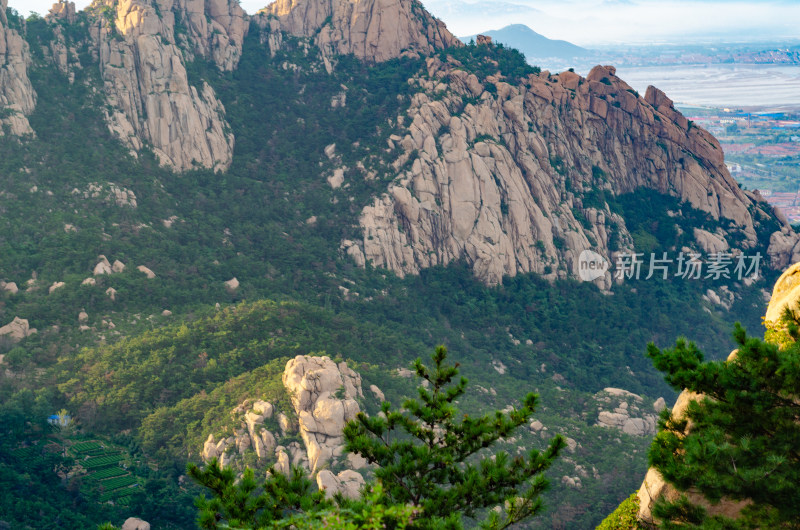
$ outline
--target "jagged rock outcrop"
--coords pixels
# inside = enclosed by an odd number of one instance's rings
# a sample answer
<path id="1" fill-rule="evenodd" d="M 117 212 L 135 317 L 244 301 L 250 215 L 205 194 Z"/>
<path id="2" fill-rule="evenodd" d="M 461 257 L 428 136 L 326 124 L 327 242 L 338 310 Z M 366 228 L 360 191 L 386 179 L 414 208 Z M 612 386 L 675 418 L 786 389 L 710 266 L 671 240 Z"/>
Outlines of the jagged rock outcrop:
<path id="1" fill-rule="evenodd" d="M 766 313 L 765 320 L 771 323 L 777 322 L 787 308 L 796 314 L 800 309 L 800 263 L 795 263 L 783 273 L 775 284 L 770 302 Z"/>
<path id="2" fill-rule="evenodd" d="M 205 462 L 217 457 L 222 465 L 240 464 L 240 457 L 250 451 L 255 452 L 258 459 L 263 462 L 275 458 L 280 467 L 281 459 L 280 451 L 285 448 L 277 446 L 276 438 L 264 424 L 273 417 L 274 408 L 271 403 L 261 400 L 252 401 L 246 400 L 231 411 L 231 417 L 238 426 L 231 431 L 218 435 L 210 434 L 204 443 L 200 455 Z"/>
<path id="3" fill-rule="evenodd" d="M 277 0 L 262 10 L 257 21 L 263 28 L 278 29 L 296 36 L 312 38 L 325 57 L 330 57 L 336 54 L 351 54 L 369 62 L 380 62 L 406 55 L 425 54 L 444 48 L 464 45 L 448 31 L 444 23 L 436 19 L 426 11 L 418 0 Z M 268 17 L 276 17 L 277 25 L 273 28 Z"/>
<path id="4" fill-rule="evenodd" d="M 197 87 L 189 85 L 183 54 L 176 39 L 176 18 L 188 29 L 183 37 L 191 43 L 195 51 L 212 57 L 223 70 L 233 68 L 238 62 L 246 26 L 243 12 L 234 0 L 208 0 L 204 2 L 184 0 L 123 0 L 119 2 L 95 0 L 91 8 L 99 12 L 109 6 L 114 9 L 113 23 L 99 13 L 89 31 L 96 48 L 110 110 L 106 110 L 106 118 L 112 131 L 135 152 L 149 144 L 162 163 L 180 171 L 201 167 L 224 170 L 231 164 L 234 138 L 224 117 L 224 107 L 208 84 Z"/>
<path id="5" fill-rule="evenodd" d="M 355 398 L 363 396 L 360 375 L 351 369 L 343 362 L 337 364 L 328 357 L 298 356 L 288 362 L 283 375 L 283 383 L 291 397 L 293 406 L 298 417 L 300 434 L 305 444 L 312 474 L 321 469 L 334 458 L 342 456 L 344 444 L 342 431 L 346 422 L 354 418 L 360 410 Z"/>
<path id="6" fill-rule="evenodd" d="M 27 72 L 31 59 L 28 45 L 18 32 L 9 28 L 9 23 L 6 12 L 8 5 L 8 0 L 0 0 L 0 136 L 4 135 L 6 130 L 11 134 L 19 136 L 34 133 L 26 117 L 34 111 L 36 103 L 36 94 L 32 86 Z"/>
<path id="7" fill-rule="evenodd" d="M 604 427 L 617 429 L 627 434 L 637 436 L 651 436 L 655 434 L 657 418 L 654 404 L 654 410 L 642 410 L 643 397 L 621 389 L 607 388 L 593 396 L 601 407 L 613 406 L 613 410 L 600 410 L 598 414 L 597 425 Z"/>
<path id="8" fill-rule="evenodd" d="M 458 62 L 428 58 L 428 79 L 414 78 L 417 93 L 413 96 L 404 135 L 393 135 L 388 142 L 399 154 L 394 166 L 398 176 L 385 194 L 363 209 L 360 220 L 364 240 L 343 242 L 343 251 L 358 263 L 388 268 L 400 275 L 418 273 L 420 269 L 466 259 L 478 277 L 490 284 L 499 283 L 503 276 L 532 271 L 551 279 L 575 274 L 581 252 L 592 249 L 613 264 L 615 256 L 609 243 L 613 232 L 620 252 L 632 249 L 632 239 L 622 218 L 605 204 L 585 200 L 587 195 L 601 191 L 615 195 L 646 188 L 675 196 L 718 220 L 733 222 L 740 249 L 756 246 L 758 221 L 774 217 L 772 209 L 755 194 L 742 191 L 725 168 L 721 146 L 711 134 L 689 123 L 662 92 L 651 86 L 643 98 L 615 74 L 614 67 L 596 66 L 585 79 L 574 73 L 530 75 L 515 86 L 494 75 L 482 80 L 458 67 Z M 727 248 L 726 233 L 701 232 L 697 233 L 697 246 L 707 250 Z M 610 271 L 595 282 L 606 289 L 614 282 Z"/>

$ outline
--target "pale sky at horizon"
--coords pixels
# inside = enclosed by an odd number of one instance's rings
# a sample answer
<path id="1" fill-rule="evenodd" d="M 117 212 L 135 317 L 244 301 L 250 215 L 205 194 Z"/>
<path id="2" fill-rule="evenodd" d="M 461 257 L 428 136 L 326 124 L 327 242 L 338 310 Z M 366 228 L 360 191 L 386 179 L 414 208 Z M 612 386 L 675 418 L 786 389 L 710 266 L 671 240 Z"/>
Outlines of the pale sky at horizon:
<path id="1" fill-rule="evenodd" d="M 422 0 L 426 7 L 443 20 L 454 34 L 463 36 L 499 28 L 512 23 L 521 23 L 550 38 L 567 40 L 583 46 L 610 44 L 638 44 L 650 42 L 674 42 L 724 40 L 730 42 L 800 40 L 800 2 L 786 0 L 483 0 Z M 54 0 L 9 0 L 9 5 L 25 15 L 33 11 L 43 15 L 47 13 Z M 269 4 L 271 0 L 241 0 L 241 4 L 248 13 L 253 13 Z M 80 9 L 89 4 L 91 0 L 78 0 L 75 5 Z"/>

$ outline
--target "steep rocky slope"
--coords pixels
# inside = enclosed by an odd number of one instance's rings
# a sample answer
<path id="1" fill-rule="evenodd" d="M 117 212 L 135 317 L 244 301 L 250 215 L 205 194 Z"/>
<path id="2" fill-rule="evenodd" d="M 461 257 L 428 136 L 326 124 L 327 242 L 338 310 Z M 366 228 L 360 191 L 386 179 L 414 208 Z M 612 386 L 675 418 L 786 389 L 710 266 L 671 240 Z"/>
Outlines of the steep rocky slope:
<path id="1" fill-rule="evenodd" d="M 279 29 L 295 36 L 313 38 L 314 42 L 328 58 L 336 54 L 352 54 L 361 59 L 371 62 L 378 62 L 410 54 L 427 54 L 450 46 L 460 46 L 461 42 L 448 31 L 443 23 L 429 14 L 418 0 L 277 0 L 260 12 L 262 17 L 276 17 Z"/>
<path id="2" fill-rule="evenodd" d="M 247 25 L 244 13 L 236 1 L 210 0 L 206 2 L 135 0 L 122 1 L 96 0 L 89 9 L 95 13 L 90 30 L 100 67 L 110 109 L 107 113 L 108 126 L 135 152 L 150 144 L 162 163 L 181 171 L 198 167 L 225 169 L 231 164 L 234 140 L 224 116 L 224 108 L 208 83 L 198 87 L 189 85 L 182 49 L 213 60 L 221 70 L 232 70 L 238 62 Z"/>
<path id="3" fill-rule="evenodd" d="M 36 100 L 36 95 L 28 76 L 28 68 L 30 64 L 30 57 L 28 45 L 17 31 L 9 28 L 9 23 L 6 12 L 8 0 L 0 0 L 0 126 L 0 136 L 4 135 L 6 128 L 12 135 L 21 135 L 33 133 L 26 116 L 34 111 Z"/>
<path id="4" fill-rule="evenodd" d="M 715 233 L 698 229 L 694 235 L 697 249 L 710 253 L 735 247 L 746 249 L 758 246 L 758 226 L 775 214 L 759 196 L 742 190 L 726 171 L 721 146 L 711 134 L 687 121 L 660 90 L 650 87 L 643 98 L 616 76 L 614 67 L 595 67 L 585 78 L 568 71 L 554 76 L 545 71 L 513 82 L 498 75 L 481 79 L 463 69 L 456 59 L 444 60 L 428 58 L 428 76 L 414 79 L 418 92 L 413 98 L 404 135 L 393 136 L 389 144 L 399 153 L 394 165 L 398 175 L 385 194 L 362 211 L 363 242 L 344 241 L 344 249 L 362 266 L 366 261 L 402 274 L 417 273 L 420 269 L 466 258 L 478 277 L 489 283 L 497 283 L 505 276 L 532 271 L 553 278 L 573 274 L 581 251 L 594 250 L 613 263 L 616 251 L 633 250 L 633 241 L 623 219 L 603 199 L 645 188 L 668 194 L 709 215 L 717 226 Z M 609 271 L 596 283 L 608 288 L 613 280 Z"/>

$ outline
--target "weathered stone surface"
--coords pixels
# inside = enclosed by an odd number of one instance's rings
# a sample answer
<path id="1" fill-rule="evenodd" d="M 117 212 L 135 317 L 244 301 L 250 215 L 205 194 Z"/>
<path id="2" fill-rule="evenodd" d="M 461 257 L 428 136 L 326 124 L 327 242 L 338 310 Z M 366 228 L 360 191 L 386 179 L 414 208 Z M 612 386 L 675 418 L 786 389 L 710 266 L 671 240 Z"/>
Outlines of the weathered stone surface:
<path id="1" fill-rule="evenodd" d="M 122 526 L 122 530 L 151 530 L 151 525 L 147 522 L 141 519 L 133 517 L 129 517 L 131 518 L 126 519 Z"/>
<path id="2" fill-rule="evenodd" d="M 774 322 L 778 321 L 787 307 L 794 313 L 800 312 L 800 263 L 795 263 L 782 274 L 776 283 L 774 287 L 771 299 L 768 306 L 765 318 L 767 321 Z"/>
<path id="3" fill-rule="evenodd" d="M 331 57 L 337 54 L 351 54 L 369 62 L 380 62 L 406 55 L 416 55 L 463 44 L 447 30 L 445 24 L 431 16 L 416 0 L 277 0 L 262 10 L 256 18 L 261 27 L 270 28 L 268 16 L 277 17 L 277 28 L 293 35 L 313 38 L 326 57 Z"/>
<path id="4" fill-rule="evenodd" d="M 631 251 L 634 243 L 623 219 L 605 204 L 584 204 L 583 196 L 601 189 L 613 196 L 644 188 L 675 196 L 714 218 L 733 221 L 742 251 L 757 244 L 756 226 L 760 219 L 773 217 L 772 208 L 756 195 L 745 193 L 728 173 L 718 141 L 704 129 L 690 125 L 662 92 L 651 88 L 645 98 L 636 97 L 612 67 L 596 66 L 584 80 L 574 73 L 530 75 L 522 84 L 510 85 L 497 76 L 489 76 L 497 94 L 490 93 L 477 77 L 435 57 L 428 59 L 428 78 L 419 77 L 410 81 L 416 90 L 399 141 L 389 140 L 397 153 L 394 168 L 398 174 L 385 193 L 363 209 L 360 218 L 363 240 L 342 242 L 342 250 L 356 261 L 392 270 L 399 275 L 416 274 L 422 269 L 464 259 L 478 278 L 493 285 L 504 277 L 533 271 L 551 280 L 575 274 L 581 252 L 590 249 L 614 264 L 616 255 L 608 247 L 612 232 L 618 234 L 619 252 Z M 696 232 L 699 250 L 727 250 L 726 233 Z M 796 236 L 789 228 L 772 246 L 773 262 L 800 246 Z M 600 288 L 609 288 L 615 280 L 609 272 L 594 281 Z M 445 89 L 435 98 L 428 96 L 442 85 Z"/>
<path id="5" fill-rule="evenodd" d="M 385 397 L 384 393 L 380 390 L 380 388 L 373 384 L 374 385 L 370 385 L 369 389 L 370 391 L 375 397 L 377 399 L 381 402 L 385 401 Z"/>
<path id="6" fill-rule="evenodd" d="M 8 5 L 8 0 L 0 0 L 0 107 L 4 112 L 0 116 L 0 137 L 4 134 L 4 128 L 8 128 L 11 134 L 19 136 L 33 133 L 27 118 L 35 109 L 37 95 L 32 86 L 28 74 L 28 68 L 31 62 L 31 57 L 28 44 L 18 32 L 9 28 L 6 12 Z"/>
<path id="7" fill-rule="evenodd" d="M 651 436 L 655 434 L 656 430 L 657 417 L 651 410 L 644 411 L 640 409 L 640 404 L 644 401 L 641 397 L 625 390 L 614 388 L 607 388 L 595 395 L 595 400 L 600 404 L 610 407 L 614 407 L 613 411 L 601 410 L 598 415 L 597 425 L 603 427 L 614 428 L 632 436 Z"/>
<path id="8" fill-rule="evenodd" d="M 139 265 L 138 267 L 137 265 L 137 270 L 144 274 L 149 279 L 155 279 L 156 275 L 152 270 L 145 266 L 141 265 Z"/>
<path id="9" fill-rule="evenodd" d="M 22 319 L 18 317 L 15 317 L 12 322 L 0 328 L 0 337 L 7 337 L 13 341 L 17 342 L 38 332 L 35 328 L 31 328 L 27 319 Z"/>
<path id="10" fill-rule="evenodd" d="M 234 0 L 143 0 L 103 1 L 98 4 L 113 6 L 116 14 L 113 25 L 100 15 L 89 29 L 97 52 L 110 110 L 106 110 L 106 118 L 112 131 L 134 151 L 140 150 L 145 143 L 150 144 L 162 163 L 181 171 L 198 166 L 223 170 L 231 164 L 234 140 L 224 119 L 224 108 L 209 85 L 205 83 L 199 87 L 189 85 L 182 52 L 176 39 L 175 26 L 177 16 L 187 29 L 189 50 L 213 58 L 221 69 L 231 69 L 237 64 L 246 27 L 243 11 Z"/>
<path id="11" fill-rule="evenodd" d="M 337 454 L 341 454 L 341 449 L 344 444 L 342 433 L 345 423 L 354 417 L 360 411 L 355 397 L 363 397 L 360 375 L 353 371 L 343 362 L 337 364 L 328 357 L 298 356 L 288 362 L 283 377 L 283 382 L 290 396 L 299 420 L 299 429 L 307 450 L 309 465 L 312 472 L 319 470 Z"/>
<path id="12" fill-rule="evenodd" d="M 358 473 L 352 470 L 346 470 L 341 472 L 336 476 L 329 470 L 325 469 L 318 473 L 316 479 L 318 487 L 321 491 L 324 491 L 327 497 L 331 498 L 337 493 L 342 493 L 345 498 L 356 499 L 359 497 L 359 493 L 365 482 L 363 477 Z"/>
<path id="13" fill-rule="evenodd" d="M 106 256 L 101 255 L 97 258 L 100 260 L 94 268 L 93 273 L 95 276 L 102 275 L 109 275 L 113 273 L 112 267 Z"/>
<path id="14" fill-rule="evenodd" d="M 720 253 L 728 250 L 729 246 L 724 237 L 698 228 L 693 228 L 694 236 L 701 249 L 708 254 Z"/>
<path id="15" fill-rule="evenodd" d="M 289 461 L 289 457 L 284 447 L 278 446 L 276 449 L 276 454 L 277 462 L 275 466 L 276 471 L 290 477 L 291 470 L 291 466 Z"/>

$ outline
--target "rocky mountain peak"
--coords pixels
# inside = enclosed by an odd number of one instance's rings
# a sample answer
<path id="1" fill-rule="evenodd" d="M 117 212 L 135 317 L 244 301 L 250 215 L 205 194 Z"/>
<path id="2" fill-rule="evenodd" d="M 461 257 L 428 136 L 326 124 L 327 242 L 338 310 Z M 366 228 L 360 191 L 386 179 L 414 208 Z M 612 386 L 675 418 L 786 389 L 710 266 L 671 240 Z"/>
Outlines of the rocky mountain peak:
<path id="1" fill-rule="evenodd" d="M 192 53 L 212 59 L 221 70 L 232 70 L 238 63 L 247 26 L 245 15 L 235 0 L 207 0 L 203 2 L 184 0 L 96 0 L 88 10 L 97 14 L 90 32 L 99 57 L 100 68 L 110 109 L 106 114 L 110 129 L 135 152 L 149 144 L 162 163 L 180 171 L 200 167 L 224 170 L 231 164 L 234 140 L 224 117 L 224 108 L 207 82 L 197 87 L 189 84 L 185 63 Z"/>
<path id="2" fill-rule="evenodd" d="M 11 134 L 16 135 L 33 134 L 32 130 L 26 116 L 33 112 L 36 102 L 36 94 L 31 84 L 27 71 L 30 64 L 30 57 L 28 45 L 17 31 L 9 27 L 9 22 L 6 12 L 8 5 L 8 0 L 0 0 L 0 136 L 4 135 L 6 130 Z"/>
<path id="3" fill-rule="evenodd" d="M 336 54 L 352 54 L 361 59 L 371 62 L 379 62 L 406 55 L 423 54 L 453 46 L 462 46 L 461 42 L 447 30 L 446 25 L 429 14 L 418 0 L 276 0 L 259 13 L 263 16 L 276 18 L 280 29 L 295 36 L 312 38 L 327 57 Z"/>
<path id="4" fill-rule="evenodd" d="M 398 175 L 385 194 L 363 209 L 361 216 L 363 241 L 343 241 L 343 250 L 362 266 L 368 262 L 404 274 L 414 274 L 425 268 L 465 259 L 479 278 L 490 284 L 499 283 L 504 275 L 534 272 L 553 279 L 573 276 L 582 251 L 592 250 L 614 264 L 617 253 L 634 250 L 634 238 L 623 217 L 602 199 L 645 189 L 669 195 L 708 216 L 715 232 L 692 242 L 695 248 L 709 253 L 734 241 L 741 250 L 757 246 L 759 222 L 774 218 L 771 208 L 757 195 L 743 191 L 726 170 L 721 147 L 709 132 L 693 125 L 675 109 L 670 98 L 651 86 L 643 98 L 618 76 L 612 66 L 597 66 L 584 78 L 573 72 L 532 74 L 515 81 L 496 74 L 480 79 L 462 68 L 460 61 L 428 58 L 428 77 L 420 76 L 410 81 L 416 88 L 403 132 L 389 139 L 397 157 L 394 167 Z M 609 272 L 595 281 L 602 288 L 609 288 L 614 280 Z"/>

